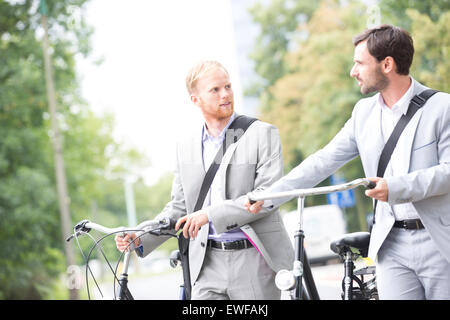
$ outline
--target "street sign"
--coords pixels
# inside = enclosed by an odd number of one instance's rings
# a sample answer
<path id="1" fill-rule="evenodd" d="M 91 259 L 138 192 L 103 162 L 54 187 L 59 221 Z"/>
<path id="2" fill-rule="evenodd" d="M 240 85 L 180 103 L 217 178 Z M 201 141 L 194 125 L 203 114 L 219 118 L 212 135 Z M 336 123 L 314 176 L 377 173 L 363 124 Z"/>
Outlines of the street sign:
<path id="1" fill-rule="evenodd" d="M 327 194 L 327 200 L 329 204 L 334 204 L 340 207 L 341 208 L 353 207 L 355 204 L 355 199 L 353 189 L 349 189 L 351 190 L 348 190 Z M 331 175 L 330 180 L 332 185 L 341 184 L 346 182 L 345 179 L 340 176 L 336 175 Z"/>

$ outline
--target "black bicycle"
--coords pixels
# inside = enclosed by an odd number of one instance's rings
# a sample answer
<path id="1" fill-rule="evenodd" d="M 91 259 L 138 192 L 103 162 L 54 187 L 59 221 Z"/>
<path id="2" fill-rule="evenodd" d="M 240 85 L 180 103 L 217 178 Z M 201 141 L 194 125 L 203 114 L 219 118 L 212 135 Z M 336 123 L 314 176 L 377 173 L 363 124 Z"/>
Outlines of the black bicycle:
<path id="1" fill-rule="evenodd" d="M 251 203 L 261 200 L 266 200 L 284 198 L 298 198 L 297 210 L 299 217 L 298 228 L 294 235 L 295 241 L 295 257 L 292 270 L 280 270 L 277 274 L 275 280 L 277 287 L 281 290 L 288 293 L 289 298 L 293 300 L 320 300 L 320 298 L 311 269 L 304 246 L 303 215 L 305 197 L 310 196 L 348 190 L 361 186 L 371 189 L 375 187 L 374 183 L 367 179 L 357 179 L 350 182 L 342 184 L 330 186 L 305 189 L 298 189 L 285 192 L 271 193 L 249 193 L 247 196 Z M 347 300 L 359 300 L 378 299 L 376 283 L 375 267 L 371 266 L 355 270 L 355 266 L 354 262 L 358 257 L 367 257 L 370 235 L 368 232 L 357 232 L 344 235 L 330 244 L 330 248 L 342 258 L 344 262 L 344 276 L 342 282 L 342 299 Z"/>

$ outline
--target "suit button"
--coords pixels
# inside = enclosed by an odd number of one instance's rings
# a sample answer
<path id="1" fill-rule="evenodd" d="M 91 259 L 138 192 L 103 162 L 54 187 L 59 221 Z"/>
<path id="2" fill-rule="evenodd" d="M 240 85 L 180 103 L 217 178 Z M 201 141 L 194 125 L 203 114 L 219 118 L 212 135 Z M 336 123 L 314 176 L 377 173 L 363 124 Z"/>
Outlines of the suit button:
<path id="1" fill-rule="evenodd" d="M 204 247 L 205 247 L 205 243 L 203 242 L 201 242 L 201 246 Z"/>

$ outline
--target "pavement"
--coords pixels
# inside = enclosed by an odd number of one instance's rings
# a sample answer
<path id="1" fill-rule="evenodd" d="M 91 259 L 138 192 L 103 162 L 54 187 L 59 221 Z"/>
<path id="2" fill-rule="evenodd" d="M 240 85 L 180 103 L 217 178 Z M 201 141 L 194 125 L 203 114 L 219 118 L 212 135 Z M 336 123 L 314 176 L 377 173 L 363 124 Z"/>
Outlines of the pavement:
<path id="1" fill-rule="evenodd" d="M 164 269 L 160 266 L 157 272 L 150 274 L 146 274 L 145 270 L 139 274 L 130 273 L 128 285 L 130 291 L 136 300 L 178 300 L 179 296 L 179 288 L 183 281 L 182 275 L 180 266 L 175 269 L 169 267 Z M 341 284 L 343 273 L 343 263 L 334 263 L 322 266 L 312 266 L 312 271 L 321 300 L 341 300 Z M 103 299 L 109 300 L 114 298 L 112 279 L 111 282 L 101 284 L 101 288 L 103 295 Z M 92 288 L 91 293 L 95 299 L 102 299 L 96 288 Z M 169 263 L 167 259 L 167 267 Z"/>

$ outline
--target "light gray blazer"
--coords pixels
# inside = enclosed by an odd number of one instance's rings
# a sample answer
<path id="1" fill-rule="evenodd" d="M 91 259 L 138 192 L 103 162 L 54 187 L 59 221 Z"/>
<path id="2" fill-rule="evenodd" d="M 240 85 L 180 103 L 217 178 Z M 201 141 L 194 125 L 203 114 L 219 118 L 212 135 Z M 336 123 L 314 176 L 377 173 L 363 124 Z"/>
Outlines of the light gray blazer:
<path id="1" fill-rule="evenodd" d="M 390 205 L 412 202 L 423 223 L 442 254 L 450 261 L 450 94 L 438 92 L 429 99 L 425 106 L 418 110 L 405 128 L 398 142 L 397 149 L 400 145 L 405 152 L 400 155 L 406 169 L 402 176 L 386 177 L 389 193 L 387 202 L 378 202 L 376 213 L 376 222 L 372 230 L 368 257 L 375 261 L 378 251 L 393 225 L 394 218 Z M 369 98 L 361 99 L 355 106 L 351 117 L 340 131 L 326 146 L 309 157 L 266 191 L 277 192 L 301 188 L 310 188 L 321 182 L 346 163 L 359 155 L 361 159 L 366 177 L 376 177 L 379 158 L 384 145 L 381 130 L 381 108 L 375 108 L 379 93 Z M 413 79 L 415 95 L 428 88 Z M 282 199 L 273 203 L 279 205 L 288 199 Z"/>
<path id="2" fill-rule="evenodd" d="M 222 233 L 240 227 L 261 253 L 268 264 L 275 272 L 281 269 L 291 269 L 294 258 L 294 251 L 280 216 L 278 209 L 270 209 L 265 208 L 258 214 L 250 214 L 244 207 L 247 193 L 254 190 L 263 190 L 282 177 L 283 169 L 279 132 L 274 126 L 260 121 L 255 121 L 238 141 L 230 145 L 225 154 L 220 167 L 216 174 L 215 179 L 219 179 L 222 187 L 224 203 L 208 207 L 209 216 L 217 233 Z M 193 212 L 205 173 L 202 157 L 202 132 L 200 128 L 177 145 L 177 153 L 176 166 L 172 188 L 172 199 L 156 218 L 169 217 L 176 220 L 185 215 Z M 192 285 L 194 284 L 199 274 L 204 259 L 209 229 L 209 225 L 205 224 L 200 230 L 196 239 L 191 239 L 189 249 L 190 272 Z M 142 237 L 143 249 L 143 254 L 136 250 L 139 256 L 145 256 L 169 238 L 146 235 Z"/>

